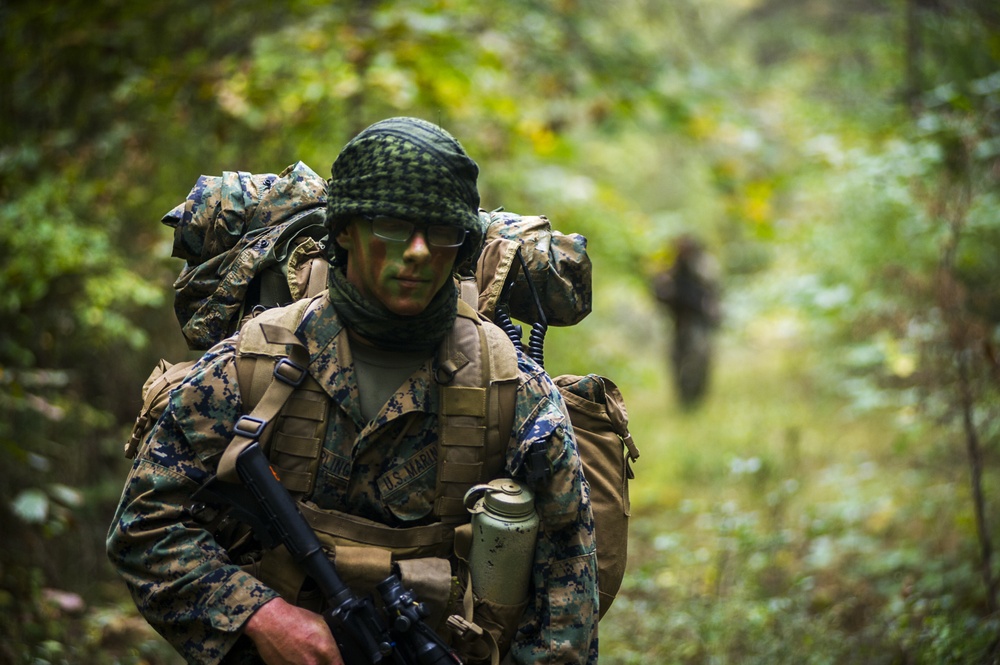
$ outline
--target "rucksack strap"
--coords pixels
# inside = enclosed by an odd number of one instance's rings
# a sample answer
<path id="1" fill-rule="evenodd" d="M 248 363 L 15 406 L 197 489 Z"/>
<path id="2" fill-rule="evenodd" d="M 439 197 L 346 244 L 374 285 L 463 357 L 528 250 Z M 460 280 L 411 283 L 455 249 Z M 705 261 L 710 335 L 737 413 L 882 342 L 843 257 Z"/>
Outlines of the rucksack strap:
<path id="1" fill-rule="evenodd" d="M 482 320 L 472 306 L 463 298 L 459 303 L 455 327 L 446 341 L 437 380 L 440 385 L 439 442 L 437 485 L 434 513 L 444 522 L 462 522 L 469 518 L 464 503 L 464 493 L 474 484 L 492 479 L 502 471 L 513 425 L 517 383 L 517 355 L 512 343 L 503 332 L 491 324 Z"/>
<path id="2" fill-rule="evenodd" d="M 604 385 L 607 413 L 614 430 L 622 440 L 631 462 L 635 462 L 640 456 L 639 450 L 634 442 L 628 426 L 628 414 L 624 399 L 617 385 L 611 380 L 606 377 L 600 377 Z M 631 479 L 631 468 L 629 467 L 629 478 Z"/>
<path id="3" fill-rule="evenodd" d="M 479 294 L 477 285 L 474 277 L 459 277 L 457 280 L 459 294 L 460 298 L 474 309 L 478 309 L 478 304 Z"/>
<path id="4" fill-rule="evenodd" d="M 237 346 L 236 367 L 244 411 L 250 411 L 238 419 L 234 428 L 234 435 L 219 461 L 217 473 L 221 481 L 240 482 L 235 470 L 235 461 L 240 452 L 255 441 L 262 441 L 267 452 L 274 422 L 296 390 L 309 378 L 307 370 L 309 354 L 305 346 L 293 333 L 309 304 L 309 299 L 280 310 L 272 310 L 246 323 L 241 329 Z M 291 482 L 295 485 L 311 484 L 311 479 L 305 478 L 295 481 L 294 476 L 282 478 L 283 483 Z"/>
<path id="5" fill-rule="evenodd" d="M 307 376 L 308 354 L 304 346 L 298 345 L 291 348 L 289 357 L 280 359 L 273 365 L 272 376 L 260 400 L 249 414 L 241 416 L 235 425 L 233 438 L 220 459 L 217 472 L 219 479 L 228 482 L 240 482 L 235 467 L 237 456 L 249 445 L 260 440 L 267 441 L 274 421 L 296 388 L 301 385 Z M 256 365 L 263 366 L 264 362 Z"/>

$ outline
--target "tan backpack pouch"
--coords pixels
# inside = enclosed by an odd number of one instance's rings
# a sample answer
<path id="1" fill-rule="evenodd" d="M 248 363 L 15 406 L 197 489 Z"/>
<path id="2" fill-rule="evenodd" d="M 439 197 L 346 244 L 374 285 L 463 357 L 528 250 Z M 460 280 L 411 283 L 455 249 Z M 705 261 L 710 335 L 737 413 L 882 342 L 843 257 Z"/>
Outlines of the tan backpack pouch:
<path id="1" fill-rule="evenodd" d="M 376 585 L 388 577 L 393 571 L 392 567 L 393 553 L 386 549 L 368 546 L 359 546 L 339 545 L 334 548 L 334 561 L 338 574 L 342 580 L 358 593 L 370 593 L 375 589 Z"/>
<path id="2" fill-rule="evenodd" d="M 411 589 L 419 601 L 425 603 L 430 612 L 427 621 L 430 626 L 442 626 L 446 616 L 450 613 L 453 589 L 455 585 L 450 562 L 443 558 L 400 559 L 397 563 L 404 588 Z"/>
<path id="3" fill-rule="evenodd" d="M 287 267 L 287 276 L 289 289 L 293 300 L 297 300 L 314 297 L 327 288 L 329 265 L 324 255 L 324 250 L 317 241 L 310 237 L 302 237 L 289 256 Z"/>
<path id="4" fill-rule="evenodd" d="M 476 285 L 478 289 L 478 311 L 491 320 L 494 316 L 504 282 L 513 265 L 520 243 L 516 241 L 502 238 L 496 238 L 487 243 L 480 254 L 476 271 Z"/>
<path id="5" fill-rule="evenodd" d="M 134 458 L 152 427 L 166 408 L 169 397 L 170 391 L 182 381 L 193 366 L 196 361 L 188 361 L 172 364 L 162 358 L 146 380 L 142 388 L 143 403 L 130 435 L 124 447 L 124 453 L 127 458 Z"/>
<path id="6" fill-rule="evenodd" d="M 561 376 L 555 379 L 570 413 L 586 478 L 590 486 L 597 548 L 600 607 L 600 617 L 604 615 L 610 607 L 620 587 L 627 561 L 627 538 L 630 509 L 628 481 L 634 476 L 629 462 L 639 456 L 627 428 L 627 415 L 619 390 L 609 379 L 594 376 L 603 387 L 604 403 L 593 401 L 573 392 L 571 387 L 583 377 Z"/>
<path id="7" fill-rule="evenodd" d="M 259 560 L 241 567 L 247 572 L 253 575 L 279 594 L 288 602 L 316 612 L 322 611 L 323 599 L 318 591 L 311 593 L 303 593 L 303 584 L 305 580 L 305 575 L 286 548 L 282 544 L 265 552 Z"/>

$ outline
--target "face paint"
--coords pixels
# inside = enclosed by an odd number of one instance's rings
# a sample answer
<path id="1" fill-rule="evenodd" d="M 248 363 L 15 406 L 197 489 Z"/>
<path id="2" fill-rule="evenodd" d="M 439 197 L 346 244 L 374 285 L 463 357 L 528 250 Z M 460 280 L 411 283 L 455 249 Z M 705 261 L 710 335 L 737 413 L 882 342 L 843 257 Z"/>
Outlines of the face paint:
<path id="1" fill-rule="evenodd" d="M 459 247 L 443 248 L 429 245 L 423 231 L 416 231 L 407 242 L 386 241 L 374 236 L 367 221 L 358 220 L 350 223 L 337 237 L 337 241 L 347 252 L 347 279 L 365 297 L 379 302 L 390 311 L 398 315 L 411 316 L 421 313 L 451 276 Z"/>

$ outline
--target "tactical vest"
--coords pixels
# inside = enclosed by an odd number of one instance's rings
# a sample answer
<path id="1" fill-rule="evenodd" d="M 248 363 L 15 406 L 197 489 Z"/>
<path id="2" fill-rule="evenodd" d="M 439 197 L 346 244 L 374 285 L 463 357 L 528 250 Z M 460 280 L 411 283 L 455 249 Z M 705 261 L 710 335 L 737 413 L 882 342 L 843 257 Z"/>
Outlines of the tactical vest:
<path id="1" fill-rule="evenodd" d="M 450 626 L 457 631 L 486 629 L 496 644 L 475 649 L 484 660 L 488 649 L 506 652 L 524 606 L 487 606 L 472 597 L 467 571 L 469 515 L 463 499 L 469 487 L 502 476 L 513 425 L 518 373 L 516 352 L 510 339 L 497 327 L 483 320 L 473 308 L 460 299 L 455 325 L 442 344 L 435 377 L 440 393 L 437 480 L 433 513 L 439 521 L 423 526 L 395 528 L 335 510 L 325 510 L 304 499 L 315 488 L 331 400 L 308 372 L 295 373 L 291 367 L 308 367 L 308 353 L 294 332 L 312 300 L 301 300 L 289 306 L 264 311 L 241 327 L 236 356 L 237 376 L 251 427 L 237 427 L 237 434 L 219 461 L 219 478 L 235 479 L 235 455 L 259 436 L 275 474 L 299 501 L 299 509 L 310 523 L 345 582 L 365 594 L 398 566 L 405 584 L 432 610 L 431 625 L 443 629 L 446 618 L 458 615 L 467 623 Z M 303 588 L 305 577 L 283 546 L 270 550 L 246 569 L 290 602 L 310 608 L 319 599 Z M 458 561 L 458 571 L 452 571 L 451 559 Z"/>

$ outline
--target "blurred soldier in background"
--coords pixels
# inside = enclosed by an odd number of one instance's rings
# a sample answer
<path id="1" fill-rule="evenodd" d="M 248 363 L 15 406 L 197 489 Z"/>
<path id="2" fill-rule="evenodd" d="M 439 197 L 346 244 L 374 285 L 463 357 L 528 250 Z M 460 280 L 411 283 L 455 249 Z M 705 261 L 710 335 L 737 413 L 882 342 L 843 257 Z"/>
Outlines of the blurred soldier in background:
<path id="1" fill-rule="evenodd" d="M 675 258 L 669 268 L 653 276 L 653 287 L 656 298 L 667 306 L 674 324 L 673 344 L 671 352 L 672 374 L 676 392 L 681 405 L 686 408 L 693 408 L 699 405 L 707 392 L 713 348 L 714 331 L 721 321 L 720 300 L 720 271 L 717 262 L 705 249 L 700 241 L 691 235 L 683 234 L 674 241 L 672 249 Z"/>

